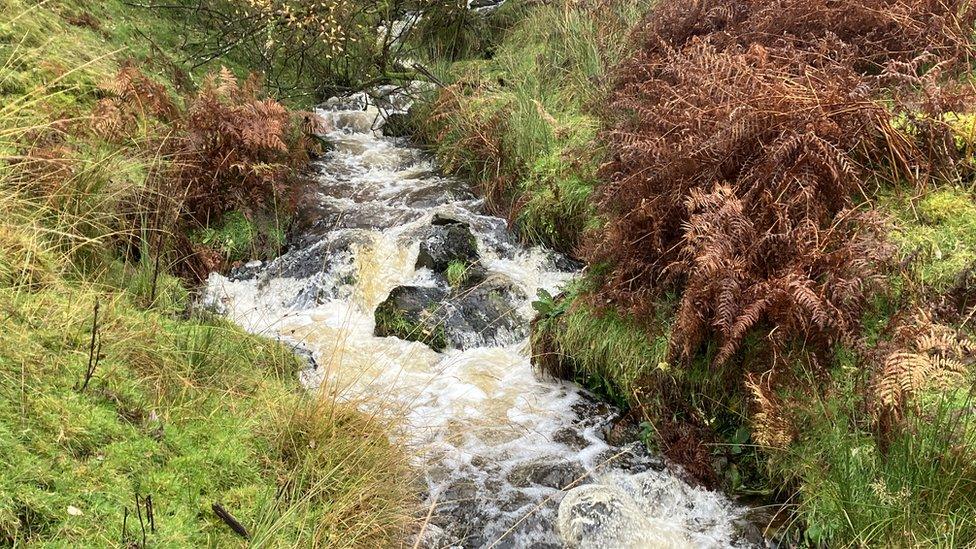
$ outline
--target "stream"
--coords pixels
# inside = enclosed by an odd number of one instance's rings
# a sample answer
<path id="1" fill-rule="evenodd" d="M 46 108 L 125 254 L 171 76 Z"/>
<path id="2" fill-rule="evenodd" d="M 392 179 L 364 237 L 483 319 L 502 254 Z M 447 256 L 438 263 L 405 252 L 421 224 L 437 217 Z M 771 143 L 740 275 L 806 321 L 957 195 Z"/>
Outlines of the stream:
<path id="1" fill-rule="evenodd" d="M 404 542 L 425 547 L 743 547 L 755 544 L 755 537 L 743 534 L 743 509 L 720 494 L 691 486 L 638 443 L 606 442 L 617 412 L 573 384 L 539 377 L 530 365 L 529 325 L 534 313 L 531 304 L 540 288 L 555 294 L 578 273 L 576 263 L 549 250 L 520 244 L 502 219 L 485 214 L 483 203 L 463 181 L 441 175 L 433 158 L 406 140 L 382 135 L 376 100 L 364 94 L 329 101 L 317 111 L 331 129 L 323 136 L 333 148 L 314 163 L 316 187 L 300 207 L 307 222 L 284 255 L 267 263 L 251 262 L 226 276 L 212 274 L 204 291 L 204 302 L 249 331 L 276 337 L 310 355 L 312 365 L 301 376 L 309 390 L 323 386 L 340 398 L 402 413 L 401 429 L 391 436 L 409 448 L 426 486 L 419 487 L 433 513 L 420 538 Z M 395 298 L 439 311 L 446 348 L 440 353 L 421 342 L 377 335 L 375 309 Z M 450 234 L 473 234 L 479 268 L 477 284 L 459 289 L 427 261 Z"/>

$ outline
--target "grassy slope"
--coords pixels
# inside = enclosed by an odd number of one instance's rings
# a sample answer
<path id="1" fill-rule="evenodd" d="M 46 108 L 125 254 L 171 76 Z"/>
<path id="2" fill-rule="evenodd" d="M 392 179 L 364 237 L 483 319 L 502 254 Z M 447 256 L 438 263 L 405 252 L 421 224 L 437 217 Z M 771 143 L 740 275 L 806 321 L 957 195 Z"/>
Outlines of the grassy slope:
<path id="1" fill-rule="evenodd" d="M 115 257 L 113 241 L 120 201 L 142 185 L 150 163 L 164 161 L 133 150 L 66 137 L 72 147 L 71 168 L 55 185 L 39 188 L 17 181 L 10 159 L 0 160 L 0 385 L 0 545 L 31 543 L 56 546 L 103 546 L 121 543 L 124 509 L 133 514 L 136 494 L 153 496 L 157 529 L 148 538 L 156 546 L 229 546 L 242 543 L 209 509 L 219 501 L 251 529 L 256 545 L 372 546 L 391 543 L 402 534 L 412 490 L 404 456 L 386 440 L 386 422 L 300 390 L 295 375 L 301 364 L 287 349 L 203 314 L 185 315 L 189 295 L 181 282 L 163 273 L 155 299 L 150 299 L 151 265 L 123 263 Z M 170 61 L 179 36 L 170 24 L 111 0 L 94 5 L 68 0 L 40 4 L 0 0 L 0 99 L 0 154 L 14 154 L 26 136 L 55 128 L 54 119 L 84 116 L 97 97 L 96 85 L 115 73 L 121 59 L 130 57 L 178 93 L 186 75 Z M 79 387 L 89 360 L 94 303 L 99 303 L 99 338 L 102 356 L 88 388 Z M 142 538 L 134 515 L 128 519 L 129 541 Z M 152 29 L 154 47 L 140 30 Z M 90 10 L 98 25 L 83 17 Z"/>
<path id="2" fill-rule="evenodd" d="M 796 391 L 776 396 L 786 404 L 799 431 L 793 444 L 784 449 L 760 448 L 752 437 L 751 394 L 741 381 L 709 369 L 706 359 L 678 370 L 666 363 L 670 306 L 662 304 L 657 320 L 638 322 L 614 311 L 597 311 L 584 298 L 591 278 L 544 306 L 533 337 L 542 362 L 559 356 L 561 370 L 613 400 L 633 406 L 647 421 L 648 432 L 681 418 L 707 428 L 715 438 L 697 458 L 709 468 L 716 459 L 732 463 L 718 472 L 723 485 L 734 492 L 771 495 L 778 490 L 795 511 L 789 532 L 810 543 L 887 545 L 956 545 L 976 542 L 976 473 L 963 447 L 976 448 L 976 431 L 967 418 L 971 395 L 967 390 L 945 396 L 882 449 L 870 430 L 872 421 L 863 406 L 864 371 L 852 349 L 838 349 L 830 380 L 804 378 L 805 368 L 798 365 Z M 433 134 L 437 151 L 447 166 L 472 175 L 502 212 L 509 211 L 526 239 L 571 251 L 582 229 L 593 224 L 592 193 L 599 183 L 594 172 L 599 163 L 598 121 L 601 77 L 621 51 L 607 48 L 606 35 L 620 48 L 625 33 L 609 11 L 588 12 L 558 4 L 532 8 L 504 37 L 490 60 L 464 61 L 444 72 L 457 84 L 442 95 L 434 113 Z M 888 296 L 880 296 L 866 326 L 874 340 L 896 311 L 911 311 L 919 302 L 899 296 L 929 296 L 945 291 L 971 266 L 976 253 L 976 201 L 970 188 L 957 182 L 945 182 L 913 197 L 891 189 L 881 192 L 872 205 L 891 217 L 894 229 L 890 236 L 902 259 L 913 258 L 908 273 L 891 279 Z M 764 361 L 756 344 L 742 353 L 741 361 Z M 633 10 L 628 2 L 619 2 L 616 13 Z M 803 388 L 820 385 L 820 394 Z"/>
<path id="3" fill-rule="evenodd" d="M 502 37 L 490 60 L 466 59 L 442 69 L 445 81 L 457 83 L 444 92 L 430 115 L 423 116 L 424 129 L 446 169 L 474 177 L 497 211 L 514 219 L 515 228 L 525 240 L 571 252 L 584 230 L 595 222 L 591 198 L 601 157 L 596 137 L 600 122 L 590 111 L 603 96 L 606 70 L 618 60 L 626 43 L 626 33 L 640 15 L 639 2 L 614 2 L 613 9 L 602 11 L 603 20 L 597 22 L 588 10 L 551 4 L 531 9 L 519 18 L 525 8 L 517 1 L 502 7 L 511 13 L 492 16 L 506 22 L 514 17 L 517 21 Z"/>

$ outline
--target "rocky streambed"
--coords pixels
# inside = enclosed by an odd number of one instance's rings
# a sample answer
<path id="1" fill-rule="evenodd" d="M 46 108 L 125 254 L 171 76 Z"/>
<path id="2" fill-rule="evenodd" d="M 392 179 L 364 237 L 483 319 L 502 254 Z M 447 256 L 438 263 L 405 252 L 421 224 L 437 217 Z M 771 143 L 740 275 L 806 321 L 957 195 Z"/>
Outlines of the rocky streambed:
<path id="1" fill-rule="evenodd" d="M 213 275 L 206 286 L 205 301 L 247 329 L 279 338 L 309 353 L 314 363 L 302 377 L 309 389 L 324 386 L 341 398 L 402 412 L 405 420 L 396 437 L 410 448 L 426 482 L 425 495 L 434 512 L 418 543 L 425 547 L 746 547 L 757 541 L 742 528 L 742 510 L 720 494 L 690 486 L 638 443 L 606 439 L 617 412 L 569 383 L 539 378 L 532 370 L 528 340 L 533 301 L 540 289 L 553 293 L 575 276 L 575 263 L 544 248 L 525 248 L 513 237 L 504 220 L 484 214 L 483 203 L 460 181 L 442 176 L 430 157 L 401 138 L 383 136 L 381 109 L 402 110 L 404 99 L 385 91 L 372 98 L 366 94 L 331 100 L 319 112 L 332 129 L 324 136 L 332 150 L 315 163 L 317 188 L 302 207 L 306 222 L 287 253 L 268 264 L 251 263 L 228 276 Z"/>

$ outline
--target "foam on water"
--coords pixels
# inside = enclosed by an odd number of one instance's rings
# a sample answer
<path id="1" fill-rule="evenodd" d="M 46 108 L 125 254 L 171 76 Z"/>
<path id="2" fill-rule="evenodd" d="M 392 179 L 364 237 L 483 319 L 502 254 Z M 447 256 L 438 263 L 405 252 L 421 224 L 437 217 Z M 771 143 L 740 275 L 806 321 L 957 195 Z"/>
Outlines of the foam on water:
<path id="1" fill-rule="evenodd" d="M 339 101 L 322 114 L 334 129 L 325 137 L 336 146 L 316 167 L 319 173 L 317 203 L 309 205 L 319 217 L 301 244 L 276 260 L 232 278 L 211 275 L 204 300 L 250 331 L 274 336 L 309 350 L 317 367 L 304 373 L 304 383 L 311 388 L 325 383 L 345 398 L 365 397 L 401 407 L 407 416 L 402 432 L 394 434 L 414 450 L 416 464 L 425 474 L 430 501 L 436 501 L 434 518 L 421 541 L 427 546 L 560 546 L 559 528 L 566 542 L 585 547 L 726 546 L 737 544 L 733 524 L 740 511 L 720 495 L 692 488 L 660 466 L 660 461 L 636 448 L 610 447 L 601 432 L 614 411 L 596 403 L 572 384 L 538 379 L 531 366 L 527 339 L 491 346 L 475 346 L 438 353 L 419 343 L 374 336 L 374 310 L 397 285 L 435 286 L 442 283 L 426 269 L 415 269 L 420 233 L 436 213 L 445 213 L 468 224 L 477 238 L 482 261 L 491 276 L 506 278 L 527 296 L 517 307 L 526 324 L 532 316 L 531 302 L 540 287 L 554 293 L 575 274 L 558 270 L 554 254 L 542 248 L 524 249 L 514 241 L 503 220 L 482 214 L 481 203 L 458 181 L 440 176 L 423 152 L 376 133 L 376 108 Z M 565 505 L 557 512 L 558 504 L 575 482 Z M 599 511 L 616 510 L 602 517 Z"/>

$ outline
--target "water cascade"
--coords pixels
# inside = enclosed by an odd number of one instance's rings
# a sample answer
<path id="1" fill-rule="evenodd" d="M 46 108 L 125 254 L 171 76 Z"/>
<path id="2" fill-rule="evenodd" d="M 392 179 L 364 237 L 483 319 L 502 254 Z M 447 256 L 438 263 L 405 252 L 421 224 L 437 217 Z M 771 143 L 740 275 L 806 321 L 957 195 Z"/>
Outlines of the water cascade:
<path id="1" fill-rule="evenodd" d="M 460 181 L 442 176 L 429 156 L 400 138 L 382 136 L 376 101 L 362 94 L 328 102 L 319 112 L 331 129 L 323 136 L 333 148 L 313 165 L 318 177 L 314 194 L 301 207 L 308 222 L 285 255 L 265 264 L 253 262 L 225 277 L 214 273 L 208 281 L 204 301 L 250 331 L 277 337 L 307 352 L 313 360 L 302 381 L 311 389 L 324 385 L 340 397 L 402 412 L 401 430 L 393 435 L 409 446 L 426 483 L 425 495 L 434 512 L 419 541 L 422 547 L 721 547 L 750 545 L 740 533 L 741 509 L 719 494 L 690 486 L 636 444 L 617 446 L 606 443 L 604 432 L 616 413 L 572 384 L 539 378 L 531 369 L 528 330 L 538 289 L 554 293 L 575 276 L 575 263 L 546 249 L 520 246 L 503 220 L 484 214 L 483 203 Z M 445 349 L 439 353 L 422 342 L 377 335 L 376 310 L 393 300 L 417 303 L 441 322 L 437 336 Z M 428 266 L 433 251 L 451 231 L 472 234 L 477 255 L 477 282 L 459 287 Z"/>

